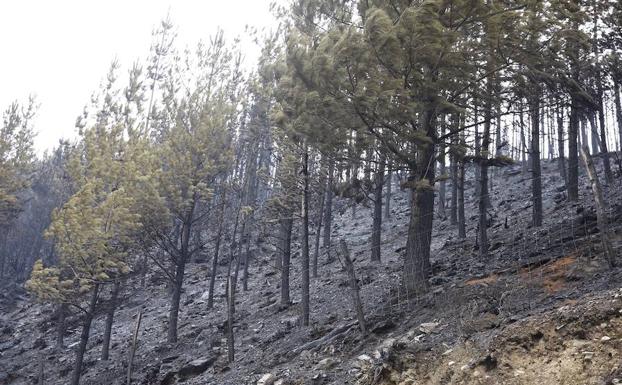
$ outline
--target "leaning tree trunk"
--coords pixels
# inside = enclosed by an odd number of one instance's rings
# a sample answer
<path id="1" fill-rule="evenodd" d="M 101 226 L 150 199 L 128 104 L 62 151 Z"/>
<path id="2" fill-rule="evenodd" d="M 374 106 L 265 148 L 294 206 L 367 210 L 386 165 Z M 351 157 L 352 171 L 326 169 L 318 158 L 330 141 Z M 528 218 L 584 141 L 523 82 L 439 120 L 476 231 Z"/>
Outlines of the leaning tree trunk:
<path id="1" fill-rule="evenodd" d="M 609 237 L 609 227 L 607 222 L 606 206 L 602 192 L 598 176 L 595 169 L 592 159 L 586 145 L 581 150 L 581 154 L 587 170 L 588 175 L 595 199 L 597 215 L 597 223 L 603 248 L 603 252 L 610 268 L 614 268 L 616 264 L 614 252 Z"/>
<path id="2" fill-rule="evenodd" d="M 374 184 L 374 196 L 373 219 L 371 239 L 371 261 L 379 263 L 381 260 L 381 242 L 382 220 L 382 194 L 384 182 L 384 176 L 386 156 L 383 153 L 380 157 L 378 164 L 378 168 L 376 172 Z"/>
<path id="3" fill-rule="evenodd" d="M 106 316 L 105 329 L 103 338 L 101 359 L 105 361 L 109 359 L 109 350 L 111 337 L 112 327 L 114 319 L 114 316 L 117 305 L 119 292 L 120 292 L 121 285 L 120 281 L 115 281 L 112 288 L 110 302 L 108 307 Z"/>
<path id="4" fill-rule="evenodd" d="M 90 334 L 90 330 L 98 298 L 99 290 L 99 284 L 95 284 L 91 297 L 88 308 L 84 316 L 80 341 L 77 348 L 73 374 L 70 384 L 73 385 L 79 385 L 84 357 Z"/>

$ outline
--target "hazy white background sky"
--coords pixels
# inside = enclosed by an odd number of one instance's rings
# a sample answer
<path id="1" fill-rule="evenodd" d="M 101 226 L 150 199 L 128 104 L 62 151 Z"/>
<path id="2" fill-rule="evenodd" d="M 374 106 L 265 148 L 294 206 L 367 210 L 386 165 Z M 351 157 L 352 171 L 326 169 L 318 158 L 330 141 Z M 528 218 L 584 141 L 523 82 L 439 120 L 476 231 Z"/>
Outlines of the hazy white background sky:
<path id="1" fill-rule="evenodd" d="M 149 53 L 152 30 L 169 11 L 178 32 L 178 47 L 193 46 L 200 38 L 206 39 L 220 26 L 230 38 L 243 34 L 246 25 L 264 28 L 274 26 L 276 22 L 269 10 L 270 0 L 38 0 L 0 0 L 0 109 L 4 110 L 15 99 L 26 102 L 29 94 L 35 94 L 41 106 L 34 124 L 39 134 L 34 142 L 39 153 L 54 146 L 60 137 L 73 137 L 75 133 L 74 122 L 105 75 L 112 60 L 116 57 L 121 65 L 120 77 L 125 74 L 134 61 L 146 58 Z M 249 43 L 243 45 L 247 56 L 254 57 L 259 51 Z"/>

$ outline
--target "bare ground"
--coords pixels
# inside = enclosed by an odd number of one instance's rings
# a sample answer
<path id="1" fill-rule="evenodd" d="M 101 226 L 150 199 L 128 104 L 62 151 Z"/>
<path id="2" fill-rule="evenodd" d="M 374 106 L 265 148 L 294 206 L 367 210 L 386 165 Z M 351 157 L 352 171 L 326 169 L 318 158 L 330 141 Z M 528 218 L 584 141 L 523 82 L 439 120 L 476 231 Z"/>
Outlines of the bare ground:
<path id="1" fill-rule="evenodd" d="M 255 384 L 260 377 L 269 372 L 286 384 L 613 384 L 622 378 L 619 369 L 622 339 L 622 269 L 609 270 L 602 257 L 590 189 L 581 188 L 582 200 L 576 204 L 565 203 L 561 181 L 552 162 L 544 162 L 545 225 L 538 229 L 530 228 L 530 181 L 516 166 L 497 171 L 494 178 L 490 257 L 484 261 L 478 259 L 475 241 L 475 207 L 472 186 L 468 186 L 467 240 L 459 240 L 448 220 L 435 219 L 432 262 L 434 271 L 429 295 L 413 299 L 400 290 L 400 269 L 407 228 L 406 196 L 398 191 L 392 202 L 392 220 L 383 225 L 383 261 L 380 265 L 369 262 L 370 209 L 360 206 L 353 217 L 345 202 L 338 200 L 334 239 L 346 239 L 355 261 L 365 312 L 372 333 L 362 337 L 355 323 L 345 275 L 338 262 L 320 265 L 320 277 L 311 281 L 311 328 L 301 328 L 297 324 L 300 276 L 297 252 L 292 261 L 292 307 L 279 308 L 278 272 L 273 266 L 275 249 L 269 242 L 258 246 L 247 293 L 240 289 L 236 305 L 236 362 L 227 364 L 223 327 L 226 318 L 224 303 L 224 266 L 217 285 L 216 308 L 208 311 L 203 296 L 208 287 L 209 264 L 192 264 L 188 272 L 179 323 L 179 344 L 165 344 L 168 292 L 159 276 L 153 275 L 144 289 L 134 281 L 123 290 L 127 299 L 117 313 L 109 362 L 98 360 L 105 318 L 99 315 L 93 327 L 82 384 L 123 384 L 125 378 L 128 345 L 137 310 L 145 307 L 133 384 Z M 43 365 L 46 384 L 67 384 L 73 362 L 73 348 L 79 337 L 79 320 L 72 319 L 65 351 L 53 349 L 54 329 L 52 306 L 37 304 L 25 297 L 0 317 L 0 384 L 34 384 Z M 621 249 L 622 191 L 619 178 L 606 189 L 614 248 L 619 255 Z M 183 371 L 189 361 L 203 358 L 212 362 L 199 373 Z M 317 346 L 308 343 L 323 338 Z"/>

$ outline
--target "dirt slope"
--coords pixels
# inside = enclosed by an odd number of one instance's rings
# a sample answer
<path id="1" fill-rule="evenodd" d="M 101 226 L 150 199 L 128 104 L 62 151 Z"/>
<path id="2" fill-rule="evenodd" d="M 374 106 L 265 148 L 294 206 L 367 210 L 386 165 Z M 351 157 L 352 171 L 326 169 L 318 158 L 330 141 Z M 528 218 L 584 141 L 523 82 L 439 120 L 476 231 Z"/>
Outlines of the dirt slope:
<path id="1" fill-rule="evenodd" d="M 320 277 L 311 281 L 311 328 L 299 328 L 297 322 L 300 285 L 298 251 L 294 251 L 292 278 L 293 305 L 286 309 L 278 307 L 278 273 L 273 266 L 275 248 L 268 242 L 258 246 L 247 293 L 240 291 L 236 306 L 236 363 L 227 364 L 223 337 L 224 307 L 224 267 L 220 267 L 215 309 L 207 311 L 204 296 L 208 286 L 209 264 L 193 264 L 189 267 L 180 317 L 180 343 L 173 345 L 164 343 L 168 294 L 161 278 L 153 274 L 145 288 L 133 281 L 123 291 L 127 299 L 118 312 L 112 338 L 111 361 L 103 362 L 98 359 L 103 330 L 103 317 L 98 317 L 93 328 L 82 384 L 123 384 L 128 344 L 136 313 L 144 306 L 144 314 L 133 384 L 254 384 L 267 373 L 286 384 L 615 384 L 622 336 L 619 291 L 622 281 L 622 270 L 609 271 L 601 255 L 589 189 L 582 189 L 582 202 L 572 205 L 566 203 L 554 163 L 544 162 L 545 225 L 539 229 L 530 228 L 529 178 L 515 166 L 495 173 L 490 233 L 492 249 L 488 261 L 478 260 L 475 239 L 475 203 L 472 184 L 468 186 L 468 238 L 460 241 L 448 220 L 435 220 L 431 290 L 425 297 L 411 298 L 399 289 L 400 258 L 404 248 L 408 210 L 404 193 L 398 191 L 392 199 L 392 220 L 384 224 L 382 262 L 379 266 L 369 262 L 370 208 L 358 207 L 354 217 L 344 201 L 338 199 L 334 237 L 346 239 L 354 258 L 370 334 L 362 337 L 354 321 L 346 279 L 338 262 L 320 265 Z M 65 351 L 54 351 L 53 307 L 36 304 L 26 297 L 0 317 L 0 384 L 34 384 L 42 364 L 47 385 L 67 383 L 79 332 L 78 320 L 73 318 Z M 616 253 L 621 250 L 622 190 L 619 179 L 607 191 Z"/>

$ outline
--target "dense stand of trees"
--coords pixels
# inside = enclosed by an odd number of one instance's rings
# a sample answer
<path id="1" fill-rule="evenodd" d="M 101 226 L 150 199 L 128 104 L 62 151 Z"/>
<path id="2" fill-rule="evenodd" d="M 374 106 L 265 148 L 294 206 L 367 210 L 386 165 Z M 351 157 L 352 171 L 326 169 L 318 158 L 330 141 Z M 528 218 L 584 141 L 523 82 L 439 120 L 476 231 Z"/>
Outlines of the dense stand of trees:
<path id="1" fill-rule="evenodd" d="M 274 265 L 280 274 L 280 306 L 292 306 L 290 280 L 292 253 L 300 245 L 300 325 L 312 325 L 310 282 L 320 274 L 319 265 L 333 262 L 337 251 L 332 234 L 335 195 L 348 198 L 354 216 L 358 205 L 371 205 L 370 260 L 382 263 L 382 221 L 391 220 L 389 205 L 397 177 L 408 194 L 410 219 L 403 257 L 403 288 L 415 294 L 426 293 L 431 274 L 430 253 L 433 220 L 448 220 L 460 239 L 471 238 L 483 259 L 489 251 L 489 208 L 497 203 L 490 196 L 498 167 L 521 161 L 531 176 L 533 227 L 543 225 L 541 159 L 557 158 L 568 201 L 578 200 L 578 146 L 588 146 L 603 164 L 605 184 L 615 183 L 615 162 L 621 170 L 619 150 L 622 142 L 622 108 L 620 100 L 622 31 L 622 6 L 614 1 L 548 0 L 476 0 L 354 1 L 296 0 L 280 10 L 280 28 L 267 38 L 256 68 L 246 73 L 236 43 L 219 32 L 192 50 L 178 51 L 172 23 L 167 19 L 156 29 L 150 59 L 131 68 L 126 82 L 121 82 L 119 66 L 114 62 L 100 90 L 77 122 L 81 135 L 38 160 L 33 155 L 31 121 L 37 103 L 13 104 L 4 112 L 0 150 L 0 277 L 24 282 L 42 300 L 58 305 L 58 345 L 63 344 L 65 318 L 80 315 L 83 327 L 71 384 L 78 384 L 94 315 L 103 306 L 107 318 L 101 359 L 109 359 L 110 333 L 119 296 L 129 280 L 143 281 L 149 272 L 166 277 L 171 289 L 166 341 L 176 343 L 186 265 L 194 260 L 211 259 L 208 308 L 213 308 L 221 260 L 226 262 L 229 332 L 233 331 L 235 295 L 244 295 L 262 242 L 274 245 Z M 469 234 L 465 214 L 465 169 L 474 168 L 478 216 Z"/>

